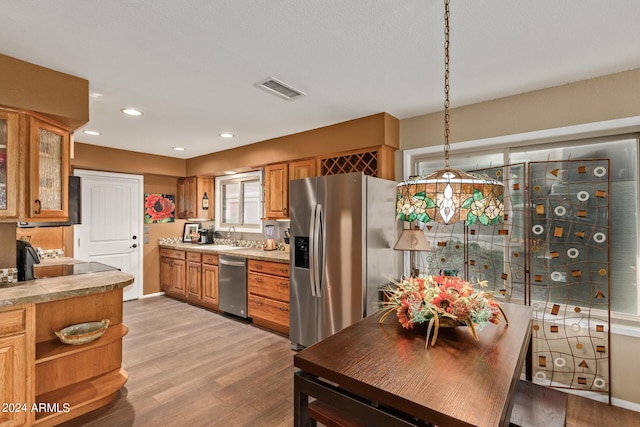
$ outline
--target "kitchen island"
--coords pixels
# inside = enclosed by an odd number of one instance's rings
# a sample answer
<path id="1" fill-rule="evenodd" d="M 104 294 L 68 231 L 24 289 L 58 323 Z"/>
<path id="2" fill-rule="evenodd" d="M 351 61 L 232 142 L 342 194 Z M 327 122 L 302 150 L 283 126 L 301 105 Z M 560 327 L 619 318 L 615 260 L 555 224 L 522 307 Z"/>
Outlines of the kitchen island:
<path id="1" fill-rule="evenodd" d="M 0 401 L 5 405 L 0 413 L 0 424 L 49 426 L 56 425 L 107 404 L 112 401 L 127 380 L 127 374 L 122 368 L 122 338 L 129 330 L 122 322 L 123 304 L 123 288 L 133 283 L 135 277 L 117 270 L 103 272 L 41 279 L 10 284 L 0 288 L 0 364 L 5 374 L 0 380 Z M 100 339 L 81 345 L 68 345 L 60 342 L 54 333 L 68 325 L 109 319 L 110 325 Z"/>

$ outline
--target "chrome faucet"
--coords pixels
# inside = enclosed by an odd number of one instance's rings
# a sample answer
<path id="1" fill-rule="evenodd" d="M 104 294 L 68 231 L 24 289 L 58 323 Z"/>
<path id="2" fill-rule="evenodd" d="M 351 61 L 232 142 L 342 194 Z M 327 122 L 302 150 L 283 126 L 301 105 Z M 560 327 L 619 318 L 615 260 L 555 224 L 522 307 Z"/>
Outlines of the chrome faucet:
<path id="1" fill-rule="evenodd" d="M 233 232 L 232 246 L 238 246 L 238 243 L 236 239 L 236 230 L 234 226 L 230 226 L 229 229 L 227 237 L 229 239 L 231 238 L 231 234 L 232 230 Z"/>

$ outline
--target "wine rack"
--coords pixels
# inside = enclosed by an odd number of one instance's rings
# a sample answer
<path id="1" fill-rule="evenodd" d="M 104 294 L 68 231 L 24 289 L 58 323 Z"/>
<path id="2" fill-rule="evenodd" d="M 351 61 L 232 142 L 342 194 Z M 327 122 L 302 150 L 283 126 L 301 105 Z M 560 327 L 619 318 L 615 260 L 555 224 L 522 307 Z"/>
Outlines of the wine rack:
<path id="1" fill-rule="evenodd" d="M 364 152 L 342 155 L 335 157 L 320 159 L 320 174 L 324 176 L 327 175 L 331 175 L 355 172 L 362 172 L 366 175 L 377 177 L 378 175 L 378 151 L 367 151 L 369 152 Z"/>

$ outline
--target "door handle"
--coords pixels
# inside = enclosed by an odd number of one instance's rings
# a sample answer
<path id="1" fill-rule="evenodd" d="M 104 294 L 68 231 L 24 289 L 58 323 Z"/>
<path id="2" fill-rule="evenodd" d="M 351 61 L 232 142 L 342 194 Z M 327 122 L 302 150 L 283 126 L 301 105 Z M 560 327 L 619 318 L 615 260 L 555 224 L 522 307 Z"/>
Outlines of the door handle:
<path id="1" fill-rule="evenodd" d="M 130 248 L 137 248 L 137 244 L 134 243 L 131 247 L 130 245 Z"/>

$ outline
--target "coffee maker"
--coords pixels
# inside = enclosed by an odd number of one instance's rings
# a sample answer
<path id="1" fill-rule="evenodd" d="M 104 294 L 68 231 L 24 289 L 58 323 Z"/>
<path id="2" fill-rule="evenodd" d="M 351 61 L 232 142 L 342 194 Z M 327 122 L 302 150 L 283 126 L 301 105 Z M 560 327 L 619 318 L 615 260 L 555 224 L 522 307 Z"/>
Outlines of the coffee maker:
<path id="1" fill-rule="evenodd" d="M 274 239 L 275 227 L 274 225 L 265 225 L 264 227 L 265 231 L 265 235 L 264 250 L 269 251 L 275 250 L 277 249 L 276 244 Z"/>
<path id="2" fill-rule="evenodd" d="M 213 233 L 214 233 L 212 228 L 204 229 L 206 228 L 201 228 L 198 230 L 199 236 L 198 244 L 212 244 L 213 242 Z"/>
<path id="3" fill-rule="evenodd" d="M 35 278 L 34 273 L 34 265 L 40 263 L 40 259 L 38 253 L 29 242 L 22 240 L 17 240 L 17 259 L 18 281 L 23 281 L 32 280 Z"/>

